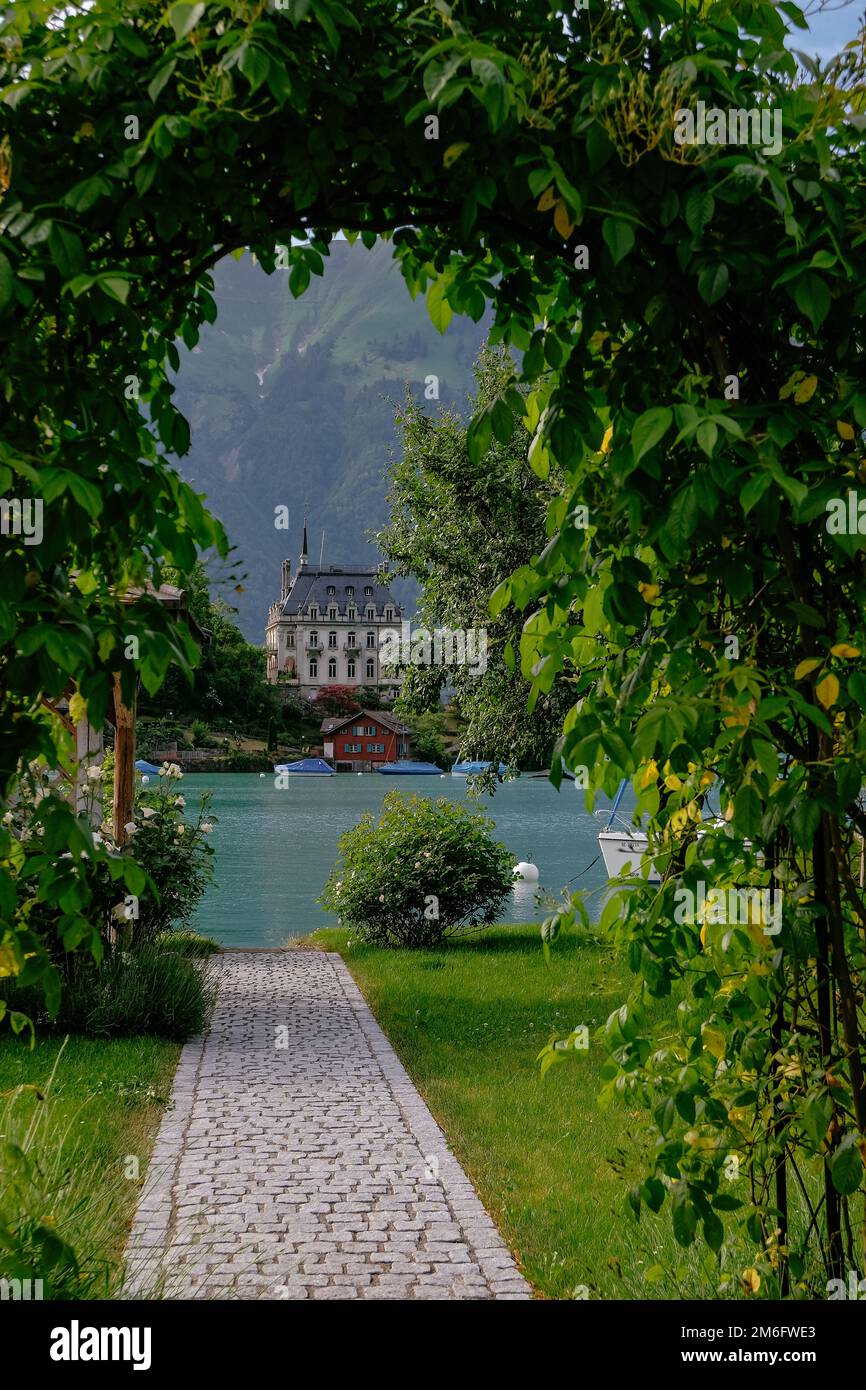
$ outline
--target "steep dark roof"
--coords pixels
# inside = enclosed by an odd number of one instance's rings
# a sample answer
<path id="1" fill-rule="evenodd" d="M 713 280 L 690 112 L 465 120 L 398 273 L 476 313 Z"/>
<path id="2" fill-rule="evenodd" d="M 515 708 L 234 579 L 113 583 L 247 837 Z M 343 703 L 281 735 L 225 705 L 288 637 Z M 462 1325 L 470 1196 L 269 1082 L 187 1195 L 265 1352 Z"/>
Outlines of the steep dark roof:
<path id="1" fill-rule="evenodd" d="M 374 711 L 362 709 L 350 715 L 342 717 L 333 717 L 323 720 L 320 729 L 321 733 L 330 733 L 365 718 L 378 722 L 391 731 L 398 734 L 411 734 L 411 728 L 381 711 Z"/>
<path id="2" fill-rule="evenodd" d="M 402 617 L 402 609 L 374 571 L 303 570 L 296 573 L 288 594 L 282 605 L 283 616 L 295 616 L 304 612 L 311 603 L 318 604 L 323 620 L 328 604 L 335 604 L 342 613 L 350 602 L 357 606 L 359 623 L 363 621 L 364 607 L 372 602 L 379 612 L 387 605 L 393 606 L 396 618 Z M 372 587 L 373 595 L 364 595 L 364 587 Z M 327 594 L 328 586 L 333 586 L 336 591 L 332 596 Z M 354 587 L 354 595 L 347 595 L 346 588 Z"/>

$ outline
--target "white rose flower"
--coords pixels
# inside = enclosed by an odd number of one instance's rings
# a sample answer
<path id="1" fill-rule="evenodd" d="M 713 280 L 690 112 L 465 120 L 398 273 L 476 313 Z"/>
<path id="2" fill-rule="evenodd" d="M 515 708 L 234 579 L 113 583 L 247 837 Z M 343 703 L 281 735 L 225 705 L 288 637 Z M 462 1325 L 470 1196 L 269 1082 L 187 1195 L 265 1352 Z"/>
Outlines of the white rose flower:
<path id="1" fill-rule="evenodd" d="M 182 808 L 186 806 L 185 798 L 179 794 L 174 800 L 174 805 L 178 806 Z"/>
<path id="2" fill-rule="evenodd" d="M 100 779 L 102 774 L 102 770 L 100 766 L 92 765 L 87 768 L 86 776 L 89 780 L 96 781 Z"/>
<path id="3" fill-rule="evenodd" d="M 176 836 L 180 837 L 184 835 L 186 827 L 183 825 L 178 825 L 176 831 Z"/>
<path id="4" fill-rule="evenodd" d="M 13 814 L 11 811 L 7 811 L 3 816 L 2 821 L 4 825 L 9 825 L 13 823 Z"/>
<path id="5" fill-rule="evenodd" d="M 141 779 L 143 785 L 148 784 L 150 779 L 148 775 L 143 775 Z"/>
<path id="6" fill-rule="evenodd" d="M 136 831 L 136 826 L 134 822 L 130 822 L 125 824 L 124 829 L 131 837 Z"/>
<path id="7" fill-rule="evenodd" d="M 142 808 L 142 815 L 144 819 L 149 819 L 156 815 L 156 810 L 150 806 Z"/>
<path id="8" fill-rule="evenodd" d="M 210 822 L 203 822 L 201 825 L 201 830 L 204 834 L 208 834 L 212 832 L 213 828 L 213 824 Z"/>

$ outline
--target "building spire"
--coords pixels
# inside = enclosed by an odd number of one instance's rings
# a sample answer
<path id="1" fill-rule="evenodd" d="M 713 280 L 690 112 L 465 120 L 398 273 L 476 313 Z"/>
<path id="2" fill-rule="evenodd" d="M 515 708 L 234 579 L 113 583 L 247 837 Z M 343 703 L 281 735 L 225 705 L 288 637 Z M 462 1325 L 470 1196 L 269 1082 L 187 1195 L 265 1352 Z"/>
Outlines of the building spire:
<path id="1" fill-rule="evenodd" d="M 308 550 L 307 533 L 306 516 L 304 520 L 303 538 L 302 547 L 299 562 L 299 569 L 306 568 L 308 560 Z"/>

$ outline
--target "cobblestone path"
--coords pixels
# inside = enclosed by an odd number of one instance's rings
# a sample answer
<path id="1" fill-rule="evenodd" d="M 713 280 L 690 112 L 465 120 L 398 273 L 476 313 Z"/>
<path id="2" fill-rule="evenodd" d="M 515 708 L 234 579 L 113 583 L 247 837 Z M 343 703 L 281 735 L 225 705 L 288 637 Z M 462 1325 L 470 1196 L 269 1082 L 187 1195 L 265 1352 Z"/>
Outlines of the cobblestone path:
<path id="1" fill-rule="evenodd" d="M 438 1127 L 338 956 L 312 950 L 258 953 L 227 952 L 210 963 L 219 993 L 209 1033 L 183 1048 L 170 1106 L 160 1128 L 127 1248 L 127 1294 L 146 1297 L 258 1299 L 527 1299 L 531 1292 Z"/>

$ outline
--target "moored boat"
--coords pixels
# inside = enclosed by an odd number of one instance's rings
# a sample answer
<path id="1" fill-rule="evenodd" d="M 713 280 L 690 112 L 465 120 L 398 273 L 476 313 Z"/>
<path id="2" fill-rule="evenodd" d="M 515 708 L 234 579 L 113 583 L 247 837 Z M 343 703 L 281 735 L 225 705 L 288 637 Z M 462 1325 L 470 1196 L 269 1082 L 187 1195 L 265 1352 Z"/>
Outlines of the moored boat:
<path id="1" fill-rule="evenodd" d="M 327 777 L 336 775 L 334 768 L 322 758 L 305 758 L 291 763 L 274 765 L 274 772 L 280 774 L 286 774 L 290 776 Z"/>
<path id="2" fill-rule="evenodd" d="M 451 770 L 451 777 L 467 777 L 489 770 L 493 765 L 492 761 L 467 760 L 455 763 Z M 498 767 L 498 773 L 501 777 L 506 770 L 504 764 L 500 763 Z"/>
<path id="3" fill-rule="evenodd" d="M 400 760 L 395 762 L 382 764 L 375 769 L 378 773 L 386 775 L 444 775 L 443 770 L 433 763 L 408 760 Z"/>

